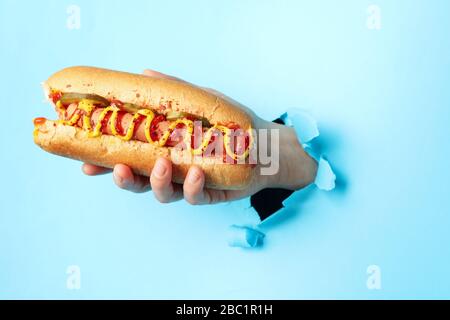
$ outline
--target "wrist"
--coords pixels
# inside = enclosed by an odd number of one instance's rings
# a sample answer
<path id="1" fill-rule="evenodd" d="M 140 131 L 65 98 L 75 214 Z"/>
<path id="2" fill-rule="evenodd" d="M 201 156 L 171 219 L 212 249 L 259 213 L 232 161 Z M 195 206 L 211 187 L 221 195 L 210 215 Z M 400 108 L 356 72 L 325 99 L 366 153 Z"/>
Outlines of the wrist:
<path id="1" fill-rule="evenodd" d="M 279 130 L 279 169 L 277 173 L 269 178 L 269 186 L 275 188 L 281 188 L 293 190 L 298 190 L 314 182 L 317 171 L 317 162 L 305 152 L 293 128 L 282 125 L 271 123 L 270 127 Z"/>

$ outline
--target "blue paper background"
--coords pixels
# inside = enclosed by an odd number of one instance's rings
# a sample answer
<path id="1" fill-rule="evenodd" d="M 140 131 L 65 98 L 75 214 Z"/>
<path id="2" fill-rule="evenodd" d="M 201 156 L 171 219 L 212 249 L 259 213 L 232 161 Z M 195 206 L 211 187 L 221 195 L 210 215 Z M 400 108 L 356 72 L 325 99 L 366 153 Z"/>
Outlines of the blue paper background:
<path id="1" fill-rule="evenodd" d="M 0 1 L 0 10 L 2 123 L 0 127 L 2 182 L 0 197 L 0 298 L 388 298 L 450 298 L 450 233 L 449 170 L 450 70 L 450 1 L 351 0 L 343 1 L 20 1 Z M 41 116 L 52 117 L 53 112 L 44 101 L 39 83 L 61 67 L 83 64 L 137 72 L 150 67 L 224 92 L 254 109 L 262 118 L 273 119 L 292 106 L 309 109 L 318 121 L 322 133 L 319 145 L 328 156 L 340 179 L 336 192 L 327 193 L 309 189 L 298 193 L 289 201 L 293 207 L 266 223 L 262 229 L 267 235 L 263 249 L 243 250 L 226 246 L 226 234 L 229 224 L 256 222 L 246 201 L 210 206 L 193 207 L 184 202 L 161 206 L 150 193 L 137 195 L 116 188 L 109 175 L 93 178 L 82 175 L 78 163 L 42 152 L 32 141 L 32 117 Z M 381 267 L 382 290 L 368 290 L 366 267 L 373 264 Z M 77 264 L 81 269 L 81 290 L 66 289 L 66 267 Z M 367 8 L 372 2 L 381 8 L 381 31 L 366 28 Z M 81 7 L 81 29 L 68 30 L 66 9 L 71 3 Z"/>

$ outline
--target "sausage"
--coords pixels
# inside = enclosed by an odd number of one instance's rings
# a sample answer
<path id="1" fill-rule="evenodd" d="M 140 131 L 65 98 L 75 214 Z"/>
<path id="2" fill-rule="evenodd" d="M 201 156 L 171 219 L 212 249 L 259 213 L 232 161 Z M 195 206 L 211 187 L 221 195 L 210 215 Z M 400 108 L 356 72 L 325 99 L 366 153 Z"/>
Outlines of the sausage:
<path id="1" fill-rule="evenodd" d="M 133 114 L 123 111 L 119 111 L 116 127 L 119 133 L 125 135 L 126 132 L 133 120 Z M 154 141 L 158 141 L 169 128 L 171 121 L 167 121 L 163 115 L 161 120 L 154 125 L 152 123 L 151 136 Z M 233 138 L 232 145 L 236 154 L 242 154 L 248 146 L 249 142 L 248 134 L 241 134 Z M 180 143 L 182 143 L 185 135 L 185 128 L 182 126 L 173 131 L 165 144 L 168 147 L 173 147 Z M 148 142 L 145 132 L 145 117 L 143 120 L 136 123 L 133 134 L 132 139 L 144 142 Z M 78 107 L 78 103 L 72 103 L 67 107 L 66 111 L 60 113 L 64 120 L 69 120 L 74 114 Z M 101 107 L 96 107 L 93 111 L 91 117 L 91 127 L 94 128 L 97 124 L 100 115 L 105 108 Z M 112 135 L 111 126 L 111 111 L 104 119 L 105 123 L 101 129 L 102 134 L 107 134 Z M 76 125 L 83 128 L 83 117 L 80 117 Z M 218 137 L 214 135 L 207 145 L 209 146 Z M 191 137 L 191 146 L 194 147 L 194 134 Z M 207 148 L 207 152 L 215 153 L 213 149 Z M 195 127 L 194 130 L 195 134 L 199 134 L 197 127 Z M 201 132 L 205 133 L 208 128 L 202 128 Z M 84 114 L 84 111 L 78 109 L 81 114 Z M 159 118 L 156 115 L 154 119 Z M 223 143 L 223 139 L 219 142 Z"/>
<path id="2" fill-rule="evenodd" d="M 125 134 L 133 119 L 133 114 L 123 111 L 119 111 L 116 128 L 123 130 L 118 130 L 121 134 Z M 132 139 L 148 143 L 145 132 L 145 118 L 141 121 L 136 123 Z M 154 129 L 152 136 L 155 141 L 159 140 L 169 127 L 170 121 L 165 120 L 158 122 Z M 165 145 L 168 146 L 173 146 L 182 141 L 185 133 L 183 128 L 178 128 L 178 130 L 174 130 Z M 78 107 L 77 103 L 73 103 L 69 105 L 64 113 L 59 113 L 60 119 L 65 120 L 69 120 L 74 114 Z M 98 107 L 93 110 L 91 117 L 91 125 L 94 129 L 98 121 L 98 119 L 104 108 Z M 107 124 L 103 125 L 101 129 L 102 134 L 107 134 L 112 135 L 111 126 L 110 111 L 104 119 L 104 121 L 108 120 Z M 83 117 L 80 117 L 76 125 L 83 128 Z M 78 110 L 82 115 L 85 111 Z"/>

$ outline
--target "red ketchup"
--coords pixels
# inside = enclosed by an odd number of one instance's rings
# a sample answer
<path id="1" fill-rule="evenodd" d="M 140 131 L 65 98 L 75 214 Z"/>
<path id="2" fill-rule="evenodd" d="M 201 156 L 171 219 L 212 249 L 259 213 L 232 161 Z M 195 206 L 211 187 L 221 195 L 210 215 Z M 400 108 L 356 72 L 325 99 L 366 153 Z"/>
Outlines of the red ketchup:
<path id="1" fill-rule="evenodd" d="M 133 136 L 134 138 L 137 131 L 137 129 L 146 118 L 146 116 L 142 115 L 141 115 L 136 119 L 134 121 L 135 126 L 134 129 Z"/>
<path id="2" fill-rule="evenodd" d="M 156 115 L 158 116 L 154 117 L 151 123 L 150 128 L 150 136 L 153 142 L 154 141 L 158 141 L 159 139 L 159 137 L 157 131 L 157 127 L 160 122 L 166 121 L 166 117 L 163 115 Z"/>
<path id="3" fill-rule="evenodd" d="M 42 117 L 37 117 L 39 118 L 35 118 L 33 121 L 34 125 L 42 125 L 46 122 L 46 118 Z"/>
<path id="4" fill-rule="evenodd" d="M 54 102 L 52 103 L 55 103 L 61 99 L 62 93 L 60 92 L 53 92 L 49 94 L 49 98 Z"/>
<path id="5" fill-rule="evenodd" d="M 181 131 L 185 126 L 185 124 L 181 123 L 180 123 L 176 125 L 175 129 L 171 134 L 166 142 L 165 146 L 166 145 L 170 147 L 174 147 L 175 146 L 179 143 L 183 141 L 184 133 L 184 131 L 185 130 Z M 191 143 L 192 145 L 192 141 L 191 139 Z"/>
<path id="6" fill-rule="evenodd" d="M 116 100 L 114 99 L 110 101 L 111 106 L 112 105 L 114 105 L 119 108 L 121 108 L 122 107 L 124 103 L 119 100 Z"/>
<path id="7" fill-rule="evenodd" d="M 125 131 L 122 125 L 122 120 L 126 113 L 128 112 L 123 111 L 119 111 L 117 115 L 117 119 L 115 124 L 117 133 L 122 136 L 125 135 Z"/>
<path id="8" fill-rule="evenodd" d="M 233 130 L 235 135 L 233 139 L 233 141 L 232 150 L 235 155 L 239 156 L 243 155 L 249 146 L 250 142 L 250 138 L 248 132 L 244 132 L 240 127 L 240 126 L 234 123 L 230 123 L 226 125 L 229 129 Z M 227 154 L 225 154 L 224 157 L 224 161 L 228 163 L 237 163 L 237 160 L 235 160 Z M 243 134 L 245 137 L 244 144 L 244 148 L 239 148 L 238 150 L 238 142 L 237 144 L 238 138 L 239 140 Z"/>
<path id="9" fill-rule="evenodd" d="M 108 112 L 104 118 L 102 119 L 101 126 L 101 132 L 103 133 L 107 133 L 107 127 L 112 114 L 112 112 Z"/>

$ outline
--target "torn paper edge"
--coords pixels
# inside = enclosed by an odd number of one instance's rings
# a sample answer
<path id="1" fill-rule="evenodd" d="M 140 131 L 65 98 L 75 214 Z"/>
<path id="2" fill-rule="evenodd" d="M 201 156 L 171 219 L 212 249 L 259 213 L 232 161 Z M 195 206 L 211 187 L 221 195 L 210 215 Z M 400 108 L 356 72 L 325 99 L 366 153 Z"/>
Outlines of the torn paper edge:
<path id="1" fill-rule="evenodd" d="M 280 117 L 286 125 L 294 128 L 299 139 L 305 151 L 318 162 L 318 167 L 316 177 L 314 183 L 320 190 L 329 191 L 333 190 L 335 187 L 336 176 L 333 171 L 330 164 L 321 153 L 319 155 L 309 143 L 320 135 L 317 122 L 307 111 L 299 109 L 291 108 Z"/>
<path id="2" fill-rule="evenodd" d="M 326 191 L 330 191 L 334 189 L 336 185 L 335 180 L 336 182 L 336 176 L 333 171 L 328 161 L 322 157 L 319 158 L 318 165 L 317 174 L 314 183 L 319 189 Z"/>
<path id="3" fill-rule="evenodd" d="M 262 245 L 263 240 L 265 236 L 265 234 L 251 227 L 247 226 L 231 225 L 229 229 L 228 245 L 231 247 L 252 248 Z"/>
<path id="4" fill-rule="evenodd" d="M 317 122 L 308 112 L 304 110 L 291 108 L 279 117 L 288 126 L 293 127 L 305 151 L 318 162 L 318 167 L 316 177 L 314 183 L 320 190 L 329 191 L 334 190 L 336 177 L 333 171 L 330 164 L 321 153 L 319 155 L 309 143 L 320 135 Z M 232 247 L 253 248 L 262 245 L 265 234 L 253 228 L 247 226 L 231 225 L 229 229 L 228 245 Z M 270 216 L 269 218 L 264 221 L 270 220 Z"/>
<path id="5" fill-rule="evenodd" d="M 296 132 L 296 134 L 302 144 L 308 143 L 320 135 L 320 134 L 316 120 L 307 112 L 303 110 L 299 109 L 294 109 L 289 109 L 282 115 L 280 117 L 287 126 L 293 127 Z"/>

